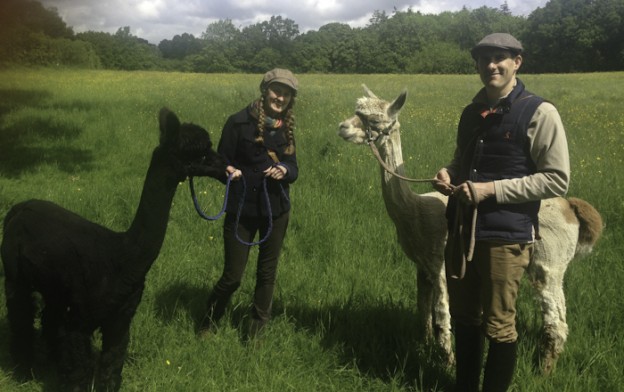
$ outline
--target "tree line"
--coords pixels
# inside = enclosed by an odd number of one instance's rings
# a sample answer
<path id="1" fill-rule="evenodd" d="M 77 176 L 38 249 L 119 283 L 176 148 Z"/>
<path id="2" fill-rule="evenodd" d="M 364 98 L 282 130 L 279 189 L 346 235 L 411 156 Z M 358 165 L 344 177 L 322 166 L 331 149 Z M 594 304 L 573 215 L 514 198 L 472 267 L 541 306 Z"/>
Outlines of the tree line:
<path id="1" fill-rule="evenodd" d="M 36 0 L 4 0 L 0 6 L 0 66 L 48 66 L 124 70 L 160 70 L 190 72 L 223 73 L 237 72 L 258 73 L 276 66 L 289 68 L 298 73 L 402 73 L 461 74 L 474 72 L 474 63 L 469 54 L 470 48 L 484 36 L 492 32 L 508 32 L 517 37 L 525 47 L 525 61 L 522 72 L 538 73 L 599 72 L 624 70 L 624 0 L 552 0 L 526 17 L 512 15 L 506 2 L 499 8 L 484 7 L 430 15 L 411 10 L 391 12 L 375 11 L 366 27 L 354 28 L 342 23 L 331 23 L 321 26 L 318 30 L 301 33 L 294 20 L 273 15 L 269 20 L 239 28 L 229 18 L 209 24 L 199 37 L 186 33 L 162 40 L 157 46 L 132 34 L 130 26 L 120 27 L 115 34 L 92 31 L 77 33 L 61 19 L 56 9 L 46 9 Z"/>

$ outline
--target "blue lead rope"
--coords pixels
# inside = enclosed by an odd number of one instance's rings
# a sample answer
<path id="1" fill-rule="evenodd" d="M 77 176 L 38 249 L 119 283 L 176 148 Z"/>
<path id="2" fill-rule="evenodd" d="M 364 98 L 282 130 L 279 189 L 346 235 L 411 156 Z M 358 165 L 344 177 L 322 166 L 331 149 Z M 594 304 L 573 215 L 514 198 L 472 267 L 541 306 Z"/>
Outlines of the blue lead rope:
<path id="1" fill-rule="evenodd" d="M 214 216 L 207 216 L 199 205 L 194 188 L 194 184 L 193 177 L 189 177 L 189 185 L 190 191 L 195 208 L 198 213 L 203 219 L 211 221 L 217 220 L 224 214 L 226 209 L 232 175 L 231 173 L 227 178 L 225 195 L 223 205 L 221 210 L 218 214 Z"/>
<path id="2" fill-rule="evenodd" d="M 239 242 L 245 245 L 251 246 L 258 245 L 264 242 L 268 239 L 272 232 L 273 226 L 272 211 L 269 198 L 267 186 L 267 179 L 268 178 L 264 177 L 262 182 L 263 186 L 263 192 L 265 199 L 268 215 L 268 227 L 266 235 L 258 241 L 254 242 L 247 242 L 241 239 L 238 233 L 238 227 L 244 203 L 246 192 L 246 182 L 244 176 L 241 176 L 243 185 L 243 192 L 240 199 L 237 213 L 234 232 L 236 237 Z"/>
<path id="3" fill-rule="evenodd" d="M 238 227 L 240 220 L 246 192 L 246 182 L 244 176 L 242 176 L 243 190 L 239 203 L 235 224 L 235 235 L 238 241 L 243 244 L 249 246 L 259 245 L 268 239 L 272 232 L 273 226 L 272 211 L 267 188 L 267 177 L 263 178 L 263 193 L 265 197 L 265 201 L 268 214 L 268 229 L 266 235 L 258 241 L 254 242 L 248 242 L 241 239 L 238 233 Z M 201 208 L 197 199 L 194 187 L 193 177 L 189 177 L 189 185 L 190 191 L 195 208 L 198 213 L 203 219 L 211 221 L 217 220 L 226 212 L 227 204 L 232 177 L 232 173 L 227 178 L 225 195 L 223 205 L 221 210 L 216 216 L 208 216 Z M 280 183 L 283 195 L 288 201 L 288 198 L 283 188 Z"/>

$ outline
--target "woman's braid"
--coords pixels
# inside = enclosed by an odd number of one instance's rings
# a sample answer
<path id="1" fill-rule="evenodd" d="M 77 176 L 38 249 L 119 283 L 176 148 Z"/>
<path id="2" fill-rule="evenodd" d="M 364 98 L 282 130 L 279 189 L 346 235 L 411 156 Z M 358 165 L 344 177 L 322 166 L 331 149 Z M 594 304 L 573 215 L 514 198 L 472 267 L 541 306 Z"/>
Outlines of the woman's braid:
<path id="1" fill-rule="evenodd" d="M 264 137 L 263 137 L 265 129 L 265 123 L 266 117 L 264 109 L 265 96 L 264 92 L 261 96 L 259 105 L 258 110 L 258 125 L 257 123 L 258 130 L 258 134 L 255 140 L 255 142 L 256 142 L 260 144 L 264 144 Z"/>
<path id="2" fill-rule="evenodd" d="M 290 155 L 294 154 L 295 150 L 294 135 L 295 121 L 295 117 L 292 108 L 294 104 L 294 96 L 292 101 L 290 107 L 287 112 L 285 119 L 285 122 L 287 130 L 287 136 L 286 134 L 288 145 L 284 152 L 286 155 Z"/>

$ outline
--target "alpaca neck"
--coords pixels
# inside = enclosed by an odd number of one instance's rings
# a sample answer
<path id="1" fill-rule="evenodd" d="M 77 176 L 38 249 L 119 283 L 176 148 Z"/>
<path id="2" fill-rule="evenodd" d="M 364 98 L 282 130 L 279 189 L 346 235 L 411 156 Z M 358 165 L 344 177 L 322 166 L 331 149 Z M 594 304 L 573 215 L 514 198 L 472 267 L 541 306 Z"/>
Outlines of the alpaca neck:
<path id="1" fill-rule="evenodd" d="M 177 188 L 178 180 L 173 174 L 168 166 L 168 161 L 167 153 L 157 148 L 154 152 L 147 172 L 138 208 L 134 220 L 126 233 L 127 245 L 133 248 L 138 252 L 131 268 L 139 275 L 145 275 L 158 255 L 165 237 L 172 201 Z"/>
<path id="2" fill-rule="evenodd" d="M 393 211 L 399 213 L 404 207 L 410 203 L 409 197 L 416 195 L 410 188 L 406 182 L 398 178 L 387 172 L 385 168 L 380 165 L 381 170 L 382 190 L 383 197 L 390 215 L 394 216 Z M 401 175 L 405 175 L 404 164 L 402 154 L 400 134 L 398 129 L 389 135 L 378 148 L 382 158 L 390 170 Z"/>

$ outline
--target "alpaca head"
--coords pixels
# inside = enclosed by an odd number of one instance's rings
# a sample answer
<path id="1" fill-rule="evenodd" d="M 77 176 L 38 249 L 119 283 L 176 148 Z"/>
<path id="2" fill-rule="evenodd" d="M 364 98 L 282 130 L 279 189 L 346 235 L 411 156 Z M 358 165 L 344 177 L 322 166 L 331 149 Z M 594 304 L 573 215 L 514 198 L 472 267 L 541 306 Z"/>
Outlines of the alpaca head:
<path id="1" fill-rule="evenodd" d="M 355 115 L 339 124 L 339 136 L 348 141 L 357 144 L 363 144 L 367 142 L 371 139 L 376 141 L 384 138 L 394 131 L 399 130 L 398 116 L 400 111 L 406 100 L 407 92 L 405 89 L 393 102 L 388 102 L 378 97 L 363 84 L 363 87 L 367 95 L 358 99 L 356 104 Z"/>
<path id="2" fill-rule="evenodd" d="M 209 134 L 206 130 L 194 124 L 187 123 L 181 124 L 176 115 L 167 108 L 163 108 L 160 112 L 160 143 L 159 148 L 166 150 L 173 159 L 173 166 L 181 180 L 191 176 L 209 176 L 215 178 L 223 177 L 226 169 L 226 163 L 224 159 L 213 150 Z"/>

